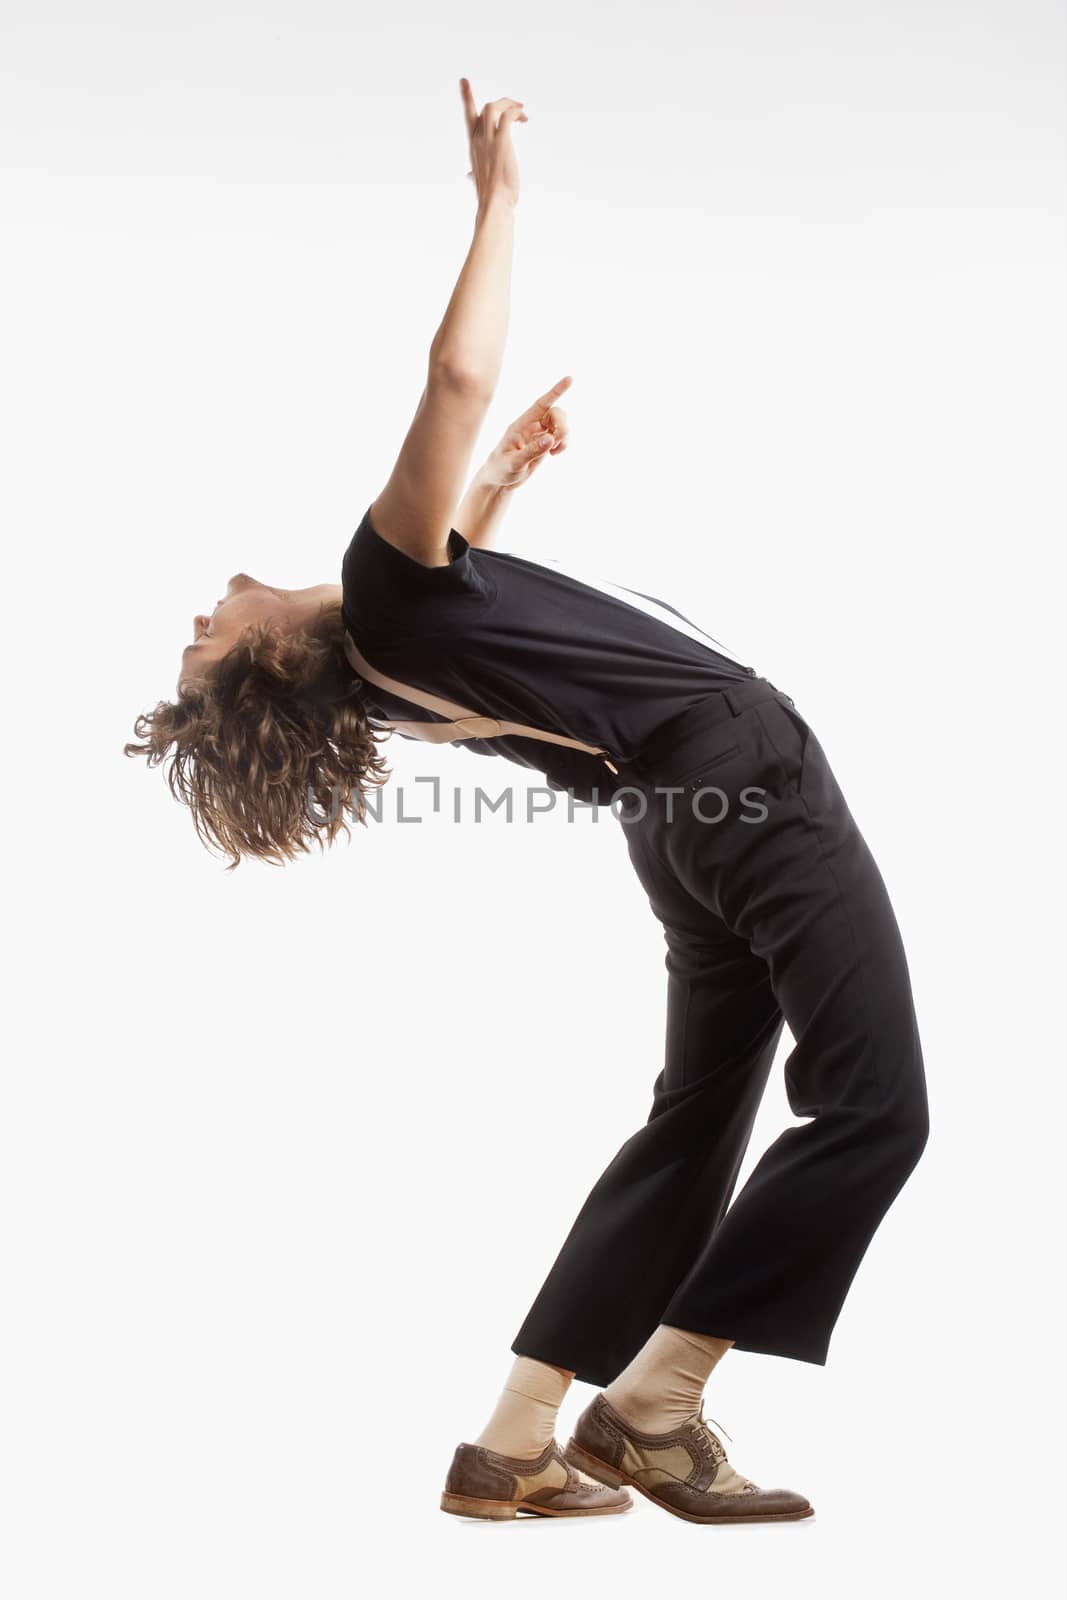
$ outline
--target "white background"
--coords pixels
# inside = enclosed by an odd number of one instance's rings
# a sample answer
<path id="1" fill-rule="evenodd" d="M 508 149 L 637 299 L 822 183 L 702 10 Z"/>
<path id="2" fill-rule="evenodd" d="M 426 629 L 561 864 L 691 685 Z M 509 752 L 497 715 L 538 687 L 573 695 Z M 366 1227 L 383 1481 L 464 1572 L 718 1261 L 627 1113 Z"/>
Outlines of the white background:
<path id="1" fill-rule="evenodd" d="M 451 1595 L 701 1592 L 837 1597 L 940 1591 L 1059 1593 L 1064 1040 L 1062 1034 L 1063 16 L 1039 1 L 503 5 L 187 4 L 36 5 L 6 19 L 0 60 L 5 246 L 4 517 L 9 980 L 2 1144 L 4 1561 L 9 1596 L 348 1596 L 378 1583 Z M 375 826 L 294 866 L 221 868 L 155 771 L 121 755 L 137 713 L 170 696 L 192 621 L 237 569 L 286 588 L 336 580 L 351 530 L 386 478 L 421 390 L 425 355 L 469 243 L 474 206 L 457 80 L 468 74 L 479 103 L 507 93 L 525 100 L 510 344 L 483 445 L 564 372 L 574 443 L 518 496 L 500 544 L 578 561 L 675 603 L 790 693 L 821 739 L 890 888 L 909 954 L 929 1074 L 932 1138 L 860 1267 L 824 1367 L 734 1351 L 713 1376 L 707 1401 L 740 1471 L 811 1496 L 812 1523 L 711 1531 L 640 1505 L 625 1518 L 492 1526 L 441 1516 L 436 1503 L 455 1443 L 481 1430 L 511 1361 L 509 1345 L 585 1194 L 618 1145 L 644 1120 L 663 1051 L 663 945 L 612 818 Z M 437 770 L 449 794 L 528 780 L 501 760 L 392 748 L 400 779 Z M 743 1174 L 790 1118 L 778 1063 Z M 575 1384 L 560 1435 L 595 1391 Z"/>

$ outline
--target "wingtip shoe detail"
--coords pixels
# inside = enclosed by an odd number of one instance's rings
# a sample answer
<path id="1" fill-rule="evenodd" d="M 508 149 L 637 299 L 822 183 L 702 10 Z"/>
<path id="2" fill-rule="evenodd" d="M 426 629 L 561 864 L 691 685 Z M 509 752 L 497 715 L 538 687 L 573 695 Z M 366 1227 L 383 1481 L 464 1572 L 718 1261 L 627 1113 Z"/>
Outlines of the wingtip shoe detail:
<path id="1" fill-rule="evenodd" d="M 800 1519 L 812 1516 L 814 1509 L 804 1495 L 785 1489 L 764 1489 L 736 1471 L 728 1459 L 723 1445 L 704 1418 L 702 1404 L 693 1418 L 668 1433 L 648 1434 L 630 1425 L 600 1393 L 581 1414 L 563 1455 L 572 1465 L 609 1486 L 629 1485 L 661 1508 L 684 1519 L 704 1523 L 757 1522 Z"/>
<path id="2" fill-rule="evenodd" d="M 633 1503 L 628 1491 L 586 1478 L 578 1467 L 567 1460 L 555 1439 L 537 1457 L 528 1459 L 505 1456 L 481 1446 L 463 1442 L 456 1447 L 441 1499 L 441 1509 L 452 1514 L 491 1520 L 510 1520 L 520 1512 L 546 1516 L 584 1516 L 617 1513 L 630 1509 Z"/>

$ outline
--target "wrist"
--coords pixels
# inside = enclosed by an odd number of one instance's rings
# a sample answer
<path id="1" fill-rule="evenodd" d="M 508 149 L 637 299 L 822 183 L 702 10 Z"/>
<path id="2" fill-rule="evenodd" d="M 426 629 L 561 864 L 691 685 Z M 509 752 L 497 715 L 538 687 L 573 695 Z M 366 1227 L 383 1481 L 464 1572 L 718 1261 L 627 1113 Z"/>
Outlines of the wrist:
<path id="1" fill-rule="evenodd" d="M 499 217 L 505 220 L 513 220 L 517 204 L 517 198 L 502 190 L 495 190 L 483 199 L 479 199 L 477 208 L 476 219 L 478 223 Z"/>
<path id="2" fill-rule="evenodd" d="M 502 495 L 505 491 L 505 487 L 494 474 L 492 460 L 490 456 L 478 469 L 471 480 L 468 493 L 475 493 L 483 504 L 489 503 Z"/>

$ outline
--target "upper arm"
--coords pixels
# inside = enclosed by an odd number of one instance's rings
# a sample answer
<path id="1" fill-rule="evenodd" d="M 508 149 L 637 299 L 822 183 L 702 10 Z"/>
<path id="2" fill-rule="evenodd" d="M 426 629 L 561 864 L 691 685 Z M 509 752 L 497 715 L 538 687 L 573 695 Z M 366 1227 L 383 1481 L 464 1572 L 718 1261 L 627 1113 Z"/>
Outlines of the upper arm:
<path id="1" fill-rule="evenodd" d="M 370 507 L 374 526 L 380 536 L 426 566 L 448 565 L 447 543 L 456 509 L 461 499 L 472 454 L 491 399 L 481 386 L 433 367 L 388 482 Z"/>

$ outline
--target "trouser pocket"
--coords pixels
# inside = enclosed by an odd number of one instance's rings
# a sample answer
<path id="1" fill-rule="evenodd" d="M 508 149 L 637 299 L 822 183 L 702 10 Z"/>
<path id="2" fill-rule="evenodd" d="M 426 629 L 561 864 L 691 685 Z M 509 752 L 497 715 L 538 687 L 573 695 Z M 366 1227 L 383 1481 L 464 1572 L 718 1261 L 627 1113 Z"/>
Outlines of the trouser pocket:
<path id="1" fill-rule="evenodd" d="M 778 758 L 786 780 L 786 792 L 792 794 L 799 793 L 803 785 L 806 757 L 810 736 L 810 730 L 804 719 L 794 706 L 782 699 L 775 698 L 760 703 L 755 709 L 765 733 Z"/>
<path id="2" fill-rule="evenodd" d="M 662 778 L 660 781 L 663 787 L 695 788 L 699 787 L 704 776 L 720 767 L 740 754 L 742 748 L 736 743 L 732 743 L 728 747 L 706 755 L 698 765 L 690 761 L 682 772 Z"/>

